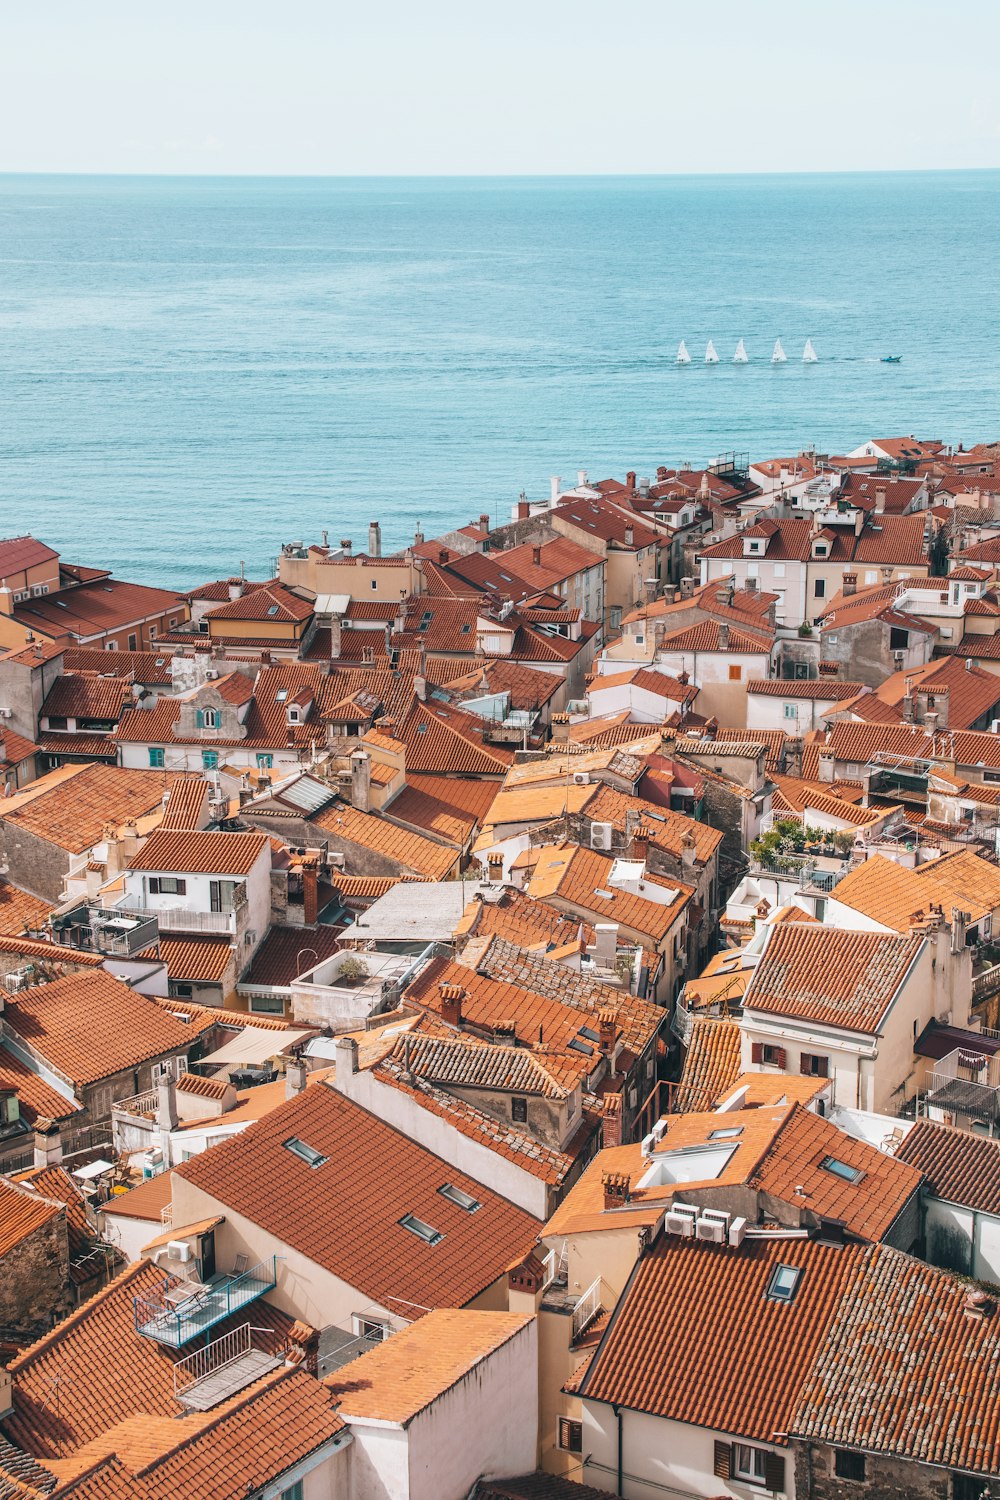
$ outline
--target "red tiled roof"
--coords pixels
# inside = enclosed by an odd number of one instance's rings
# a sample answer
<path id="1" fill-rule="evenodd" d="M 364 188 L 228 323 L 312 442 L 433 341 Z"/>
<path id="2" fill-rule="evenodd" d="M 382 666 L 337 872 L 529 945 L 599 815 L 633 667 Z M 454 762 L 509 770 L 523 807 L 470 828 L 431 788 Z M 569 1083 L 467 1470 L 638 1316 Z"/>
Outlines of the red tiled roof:
<path id="1" fill-rule="evenodd" d="M 908 1163 L 927 1178 L 927 1188 L 935 1197 L 993 1216 L 1000 1215 L 1000 1142 L 926 1120 L 918 1120 L 895 1152 L 895 1160 Z"/>
<path id="2" fill-rule="evenodd" d="M 631 515 L 627 515 L 615 505 L 603 500 L 575 499 L 560 504 L 552 514 L 586 531 L 603 542 L 610 542 L 619 547 L 637 550 L 664 545 L 664 541 L 658 534 Z M 626 539 L 626 531 L 632 532 L 631 544 Z"/>
<path id="3" fill-rule="evenodd" d="M 174 937 L 161 935 L 159 941 L 159 954 L 166 966 L 169 979 L 173 981 L 217 983 L 223 979 L 234 957 L 234 950 L 228 937 Z"/>
<path id="4" fill-rule="evenodd" d="M 96 648 L 78 647 L 67 647 L 64 656 L 64 668 L 67 673 L 94 672 L 126 679 L 150 686 L 171 685 L 170 655 L 165 653 L 119 651 L 111 653 Z"/>
<path id="5" fill-rule="evenodd" d="M 231 876 L 247 875 L 268 845 L 267 835 L 257 832 L 241 832 L 233 833 L 159 828 L 153 832 L 130 863 L 130 869 L 137 871 L 172 871 Z"/>
<path id="6" fill-rule="evenodd" d="M 0 539 L 0 579 L 57 559 L 59 554 L 30 535 L 14 538 Z"/>
<path id="7" fill-rule="evenodd" d="M 67 756 L 83 756 L 90 760 L 103 760 L 109 764 L 117 761 L 118 748 L 116 743 L 110 736 L 101 734 L 52 732 L 40 734 L 38 748 L 48 755 Z"/>
<path id="8" fill-rule="evenodd" d="M 55 908 L 49 903 L 0 878 L 0 935 L 11 935 L 18 936 L 27 928 L 39 930 L 45 927 L 48 917 Z"/>
<path id="9" fill-rule="evenodd" d="M 750 631 L 713 620 L 706 620 L 665 635 L 661 642 L 661 649 L 666 653 L 680 651 L 703 652 L 721 652 L 727 654 L 770 654 L 774 640 L 773 632 L 766 634 L 761 630 Z M 723 644 L 724 631 L 728 633 Z"/>
<path id="10" fill-rule="evenodd" d="M 41 717 L 57 716 L 117 721 L 125 704 L 131 702 L 130 684 L 120 678 L 76 673 L 60 676 L 52 686 L 40 710 Z"/>
<path id="11" fill-rule="evenodd" d="M 15 604 L 14 618 L 18 624 L 41 635 L 56 638 L 67 635 L 86 639 L 175 612 L 178 618 L 186 616 L 186 606 L 180 596 L 174 592 L 126 582 L 103 576 L 98 580 Z"/>
<path id="12" fill-rule="evenodd" d="M 537 1235 L 538 1221 L 436 1157 L 330 1087 L 321 1084 L 308 1089 L 235 1137 L 178 1168 L 179 1175 L 374 1301 L 405 1300 L 424 1308 L 466 1305 L 497 1280 L 507 1266 L 531 1247 Z M 283 1146 L 295 1136 L 326 1157 L 320 1166 L 312 1169 Z M 465 1190 L 482 1205 L 472 1216 L 439 1192 L 447 1182 Z M 436 1244 L 428 1244 L 401 1223 L 412 1214 L 442 1235 Z"/>
<path id="13" fill-rule="evenodd" d="M 765 944 L 744 997 L 744 1009 L 793 1017 L 854 1032 L 876 1035 L 888 1008 L 921 951 L 920 938 L 835 929 L 811 923 L 786 923 L 769 928 Z"/>
<path id="14" fill-rule="evenodd" d="M 211 622 L 237 620 L 263 623 L 269 620 L 298 623 L 311 617 L 314 612 L 314 606 L 280 583 L 272 582 L 246 592 L 241 596 L 209 611 L 205 617 Z"/>
<path id="15" fill-rule="evenodd" d="M 487 745 L 483 740 L 484 722 L 458 708 L 435 701 L 421 702 L 415 698 L 393 731 L 394 736 L 406 745 L 406 764 L 408 773 L 451 773 L 469 776 L 496 776 L 504 774 L 513 761 L 514 752 L 506 746 Z"/>
<path id="16" fill-rule="evenodd" d="M 296 977 L 338 951 L 339 945 L 338 939 L 343 930 L 343 926 L 293 927 L 271 926 L 267 936 L 255 952 L 250 969 L 243 977 L 243 983 L 250 985 L 287 986 Z M 338 872 L 337 881 L 351 880 Z"/>
<path id="17" fill-rule="evenodd" d="M 444 879 L 456 863 L 459 854 L 455 846 L 442 844 L 410 830 L 402 828 L 385 818 L 361 811 L 344 802 L 337 801 L 313 816 L 310 823 L 328 834 L 331 848 L 339 850 L 344 842 L 357 845 L 394 861 L 401 869 L 432 879 Z"/>
<path id="18" fill-rule="evenodd" d="M 860 536 L 856 536 L 852 527 L 827 528 L 832 539 L 829 554 L 823 561 L 832 563 L 853 561 L 859 564 L 928 567 L 924 536 L 926 522 L 922 515 L 902 516 L 883 514 L 876 521 L 868 518 Z M 810 520 L 785 519 L 778 522 L 761 523 L 733 537 L 703 548 L 699 556 L 711 558 L 743 558 L 743 536 L 765 535 L 770 538 L 766 553 L 768 561 L 782 560 L 809 561 L 812 554 L 812 524 Z"/>
<path id="19" fill-rule="evenodd" d="M 17 766 L 37 753 L 38 746 L 5 726 L 0 731 L 0 768 Z"/>
<path id="20" fill-rule="evenodd" d="M 863 1251 L 851 1245 L 833 1247 L 814 1241 L 783 1238 L 746 1240 L 738 1249 L 666 1235 L 641 1261 L 581 1384 L 582 1399 L 601 1401 L 751 1440 L 783 1444 L 812 1363 L 822 1346 L 837 1302 Z M 779 1264 L 802 1272 L 790 1303 L 770 1299 L 766 1291 Z"/>
<path id="21" fill-rule="evenodd" d="M 209 783 L 197 777 L 178 778 L 170 787 L 163 817 L 159 826 L 160 831 L 195 830 L 204 817 L 206 800 L 209 793 Z"/>
<path id="22" fill-rule="evenodd" d="M 192 1043 L 191 1029 L 155 1005 L 152 1001 L 100 969 L 74 974 L 18 992 L 7 999 L 3 1017 L 18 1039 L 30 1046 L 39 1056 L 78 1086 L 93 1083 L 160 1057 L 187 1049 Z M 86 1025 L 81 1027 L 80 1016 L 86 1017 Z"/>
<path id="23" fill-rule="evenodd" d="M 43 1198 L 26 1188 L 15 1184 L 4 1177 L 0 1177 L 0 1257 L 4 1256 L 22 1241 L 35 1233 L 64 1211 L 61 1205 Z"/>
<path id="24" fill-rule="evenodd" d="M 54 1120 L 67 1119 L 79 1112 L 82 1106 L 72 1099 L 67 1099 L 36 1073 L 32 1072 L 19 1058 L 5 1047 L 0 1046 L 0 1090 L 13 1090 L 18 1096 L 22 1116 L 32 1125 L 38 1117 Z"/>
<path id="25" fill-rule="evenodd" d="M 176 773 L 148 770 L 134 770 L 96 763 L 63 768 L 51 772 L 0 802 L 0 817 L 13 829 L 22 828 L 73 853 L 81 853 L 99 841 L 108 823 L 118 824 L 152 812 L 160 805 L 163 793 L 176 780 Z"/>

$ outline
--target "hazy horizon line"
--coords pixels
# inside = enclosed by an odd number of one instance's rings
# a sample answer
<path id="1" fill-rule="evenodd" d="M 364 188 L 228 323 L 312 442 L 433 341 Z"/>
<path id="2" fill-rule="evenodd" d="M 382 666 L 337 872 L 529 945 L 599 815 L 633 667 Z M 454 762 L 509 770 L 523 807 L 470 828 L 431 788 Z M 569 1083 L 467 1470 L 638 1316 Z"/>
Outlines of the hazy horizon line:
<path id="1" fill-rule="evenodd" d="M 719 169 L 666 172 L 627 171 L 605 172 L 427 172 L 275 172 L 247 170 L 222 172 L 192 171 L 175 172 L 153 169 L 143 171 L 108 169 L 69 170 L 18 168 L 0 168 L 0 178 L 142 178 L 232 180 L 353 181 L 567 181 L 590 182 L 627 180 L 668 181 L 713 178 L 840 177 L 979 175 L 1000 173 L 999 162 L 993 166 L 830 168 L 804 169 L 778 169 L 751 171 Z"/>

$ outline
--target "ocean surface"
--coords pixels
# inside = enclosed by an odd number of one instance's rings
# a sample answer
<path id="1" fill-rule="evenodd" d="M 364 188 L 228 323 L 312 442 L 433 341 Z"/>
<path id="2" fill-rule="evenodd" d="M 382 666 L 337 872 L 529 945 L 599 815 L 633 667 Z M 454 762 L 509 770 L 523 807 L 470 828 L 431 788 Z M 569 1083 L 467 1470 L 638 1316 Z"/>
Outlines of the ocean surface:
<path id="1" fill-rule="evenodd" d="M 547 495 L 549 475 L 605 477 L 742 449 L 758 457 L 848 449 L 870 436 L 912 432 L 966 443 L 1000 436 L 1000 289 L 993 248 L 1000 234 L 1000 172 L 877 175 L 586 179 L 187 179 L 0 176 L 0 536 L 34 531 L 72 560 L 111 567 L 122 577 L 182 587 L 230 573 L 243 561 L 249 576 L 263 576 L 283 540 L 351 537 L 363 547 L 369 519 L 381 519 L 386 550 L 406 545 L 418 523 L 428 537 L 481 514 L 505 521 L 519 493 Z M 770 349 L 780 335 L 790 362 L 772 368 Z M 738 338 L 746 339 L 751 364 L 730 363 Z M 711 368 L 701 362 L 710 336 L 723 362 Z M 804 340 L 813 339 L 821 363 L 801 364 Z M 695 362 L 683 368 L 673 362 L 682 337 Z"/>

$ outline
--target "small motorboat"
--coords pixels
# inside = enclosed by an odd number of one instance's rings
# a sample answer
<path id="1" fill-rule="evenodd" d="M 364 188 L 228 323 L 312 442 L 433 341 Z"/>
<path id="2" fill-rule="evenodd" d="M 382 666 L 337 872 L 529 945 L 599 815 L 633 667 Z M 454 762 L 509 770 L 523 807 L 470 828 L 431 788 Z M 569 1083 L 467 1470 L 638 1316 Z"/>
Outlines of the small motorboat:
<path id="1" fill-rule="evenodd" d="M 901 361 L 902 355 L 888 355 L 881 358 L 881 363 L 894 364 L 899 364 Z"/>

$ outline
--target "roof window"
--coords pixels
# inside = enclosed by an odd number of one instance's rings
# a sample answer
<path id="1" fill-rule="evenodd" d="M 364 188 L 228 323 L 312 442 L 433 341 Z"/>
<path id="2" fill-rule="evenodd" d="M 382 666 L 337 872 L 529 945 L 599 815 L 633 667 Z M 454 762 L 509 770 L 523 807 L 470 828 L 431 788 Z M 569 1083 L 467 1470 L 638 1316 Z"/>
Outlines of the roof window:
<path id="1" fill-rule="evenodd" d="M 768 1284 L 766 1295 L 768 1299 L 790 1304 L 794 1296 L 801 1276 L 801 1268 L 778 1264 L 775 1268 Z"/>
<path id="2" fill-rule="evenodd" d="M 283 1142 L 285 1148 L 313 1169 L 317 1168 L 328 1160 L 327 1157 L 297 1137 L 293 1137 Z"/>
<path id="3" fill-rule="evenodd" d="M 446 1183 L 438 1189 L 439 1194 L 460 1208 L 469 1213 L 474 1213 L 482 1207 L 481 1202 L 459 1188 L 450 1183 Z"/>
<path id="4" fill-rule="evenodd" d="M 288 690 L 284 688 L 278 690 L 275 696 L 277 702 L 284 702 L 288 696 Z"/>
<path id="5" fill-rule="evenodd" d="M 276 616 L 279 611 L 279 607 L 277 604 L 273 604 L 267 608 L 267 615 L 270 617 Z"/>
<path id="6" fill-rule="evenodd" d="M 864 1175 L 862 1170 L 852 1166 L 832 1156 L 827 1156 L 820 1163 L 820 1168 L 848 1182 L 853 1183 L 859 1182 Z"/>
<path id="7" fill-rule="evenodd" d="M 735 1138 L 741 1136 L 743 1127 L 728 1127 L 714 1130 L 709 1133 L 708 1139 L 711 1140 Z"/>
<path id="8" fill-rule="evenodd" d="M 399 1225 L 405 1228 L 429 1245 L 435 1245 L 443 1239 L 443 1234 L 412 1214 L 407 1214 L 399 1221 Z"/>

